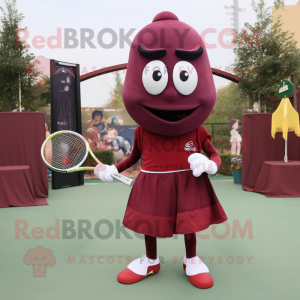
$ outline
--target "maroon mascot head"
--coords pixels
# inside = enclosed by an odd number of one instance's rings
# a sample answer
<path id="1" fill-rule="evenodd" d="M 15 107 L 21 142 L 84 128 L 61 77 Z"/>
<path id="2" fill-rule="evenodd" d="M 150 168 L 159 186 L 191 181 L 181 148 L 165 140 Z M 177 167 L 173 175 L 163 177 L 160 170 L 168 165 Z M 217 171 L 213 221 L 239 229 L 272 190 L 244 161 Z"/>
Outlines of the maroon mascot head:
<path id="1" fill-rule="evenodd" d="M 155 16 L 152 23 L 143 28 L 136 36 L 133 41 L 130 52 L 128 66 L 123 91 L 123 98 L 126 109 L 132 118 L 146 130 L 159 134 L 170 136 L 185 134 L 199 127 L 209 116 L 214 106 L 216 99 L 216 91 L 206 49 L 203 41 L 199 34 L 190 26 L 182 22 L 171 12 L 161 12 Z"/>

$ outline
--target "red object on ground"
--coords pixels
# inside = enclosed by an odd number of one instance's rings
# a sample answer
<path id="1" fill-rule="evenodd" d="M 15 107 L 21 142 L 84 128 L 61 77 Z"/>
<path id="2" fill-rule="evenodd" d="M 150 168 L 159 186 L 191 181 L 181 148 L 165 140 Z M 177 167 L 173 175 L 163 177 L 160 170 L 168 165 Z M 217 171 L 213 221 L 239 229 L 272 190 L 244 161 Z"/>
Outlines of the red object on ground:
<path id="1" fill-rule="evenodd" d="M 284 157 L 285 143 L 281 133 L 276 133 L 275 140 L 271 136 L 271 125 L 272 113 L 251 113 L 242 115 L 242 160 L 243 164 L 242 169 L 242 186 L 245 191 L 255 191 L 262 168 L 265 161 L 272 161 L 283 162 Z M 300 138 L 296 136 L 294 132 L 288 132 L 288 159 L 292 161 L 300 161 Z M 284 174 L 279 173 L 271 175 L 285 181 Z M 289 184 L 289 186 L 294 182 L 296 182 L 296 172 L 295 177 Z M 272 197 L 280 197 L 280 194 L 276 195 L 274 193 Z M 280 169 L 276 168 L 273 170 L 276 171 Z M 268 180 L 268 178 L 264 178 L 264 180 Z M 275 189 L 275 181 L 273 186 Z"/>
<path id="2" fill-rule="evenodd" d="M 210 274 L 208 273 L 201 273 L 192 276 L 188 276 L 189 281 L 196 287 L 202 289 L 206 289 L 212 287 L 214 283 L 212 278 Z M 186 268 L 186 266 L 184 263 L 183 266 L 184 272 Z"/>
<path id="3" fill-rule="evenodd" d="M 275 197 L 300 197 L 300 187 L 299 183 L 300 173 L 300 161 L 290 161 L 286 163 L 282 161 L 265 161 L 261 169 L 254 191 L 261 193 L 270 198 Z"/>
<path id="4" fill-rule="evenodd" d="M 48 197 L 48 189 L 47 168 L 41 157 L 41 147 L 46 137 L 45 134 L 45 118 L 44 113 L 32 112 L 15 112 L 11 113 L 7 112 L 0 112 L 0 139 L 1 143 L 0 150 L 0 166 L 29 166 L 33 192 L 33 197 L 37 199 L 43 198 L 44 199 Z M 19 188 L 26 182 L 21 182 L 21 177 L 19 182 L 14 178 L 15 182 Z M 32 206 L 30 198 L 27 204 Z M 0 198 L 3 198 L 2 188 Z M 21 202 L 21 206 L 25 206 L 25 203 Z M 10 180 L 8 183 L 14 185 Z M 5 188 L 9 190 L 9 185 Z"/>
<path id="5" fill-rule="evenodd" d="M 31 178 L 31 174 L 29 166 L 23 166 L 0 166 L 0 192 L 1 190 L 0 199 L 0 208 L 3 208 L 11 206 L 29 206 L 44 205 L 48 205 L 47 200 L 43 198 L 35 198 L 33 191 L 33 183 Z"/>
<path id="6" fill-rule="evenodd" d="M 147 270 L 147 275 L 143 276 L 135 273 L 129 269 L 127 268 L 122 271 L 118 274 L 117 280 L 121 283 L 126 284 L 132 284 L 137 282 L 141 280 L 147 276 L 151 274 L 153 274 L 153 275 L 158 273 L 160 269 L 160 264 L 153 266 L 149 266 Z"/>
<path id="7" fill-rule="evenodd" d="M 189 280 L 192 284 L 198 288 L 202 289 L 206 289 L 212 287 L 213 285 L 213 280 L 210 274 L 208 273 L 202 273 L 192 276 L 188 276 Z"/>

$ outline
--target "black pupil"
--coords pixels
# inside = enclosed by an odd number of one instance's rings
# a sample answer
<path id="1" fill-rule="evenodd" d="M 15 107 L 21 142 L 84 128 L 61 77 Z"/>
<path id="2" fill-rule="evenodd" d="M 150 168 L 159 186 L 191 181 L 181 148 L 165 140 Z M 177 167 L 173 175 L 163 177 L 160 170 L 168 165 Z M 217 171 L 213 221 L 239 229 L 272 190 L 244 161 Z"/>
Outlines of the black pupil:
<path id="1" fill-rule="evenodd" d="M 154 80 L 155 81 L 159 81 L 162 77 L 162 75 L 160 71 L 159 70 L 155 70 L 157 71 L 154 71 L 152 76 Z"/>
<path id="2" fill-rule="evenodd" d="M 181 71 L 180 74 L 180 79 L 185 82 L 186 81 L 188 80 L 189 76 L 188 72 L 186 71 Z"/>

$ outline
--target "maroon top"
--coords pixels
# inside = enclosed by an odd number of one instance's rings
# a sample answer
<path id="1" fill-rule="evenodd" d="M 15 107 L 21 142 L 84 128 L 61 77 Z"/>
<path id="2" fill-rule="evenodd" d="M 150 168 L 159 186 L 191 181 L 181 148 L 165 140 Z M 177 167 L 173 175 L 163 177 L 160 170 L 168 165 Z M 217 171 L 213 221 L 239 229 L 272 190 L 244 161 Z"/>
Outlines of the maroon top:
<path id="1" fill-rule="evenodd" d="M 214 161 L 219 168 L 221 165 L 221 160 L 219 155 L 211 143 L 211 136 L 204 127 L 200 126 L 198 129 L 186 134 L 179 136 L 165 136 L 159 135 L 146 131 L 140 126 L 138 126 L 135 131 L 135 136 L 133 150 L 130 156 L 115 166 L 120 173 L 135 164 L 141 157 L 143 154 L 143 159 L 142 168 L 148 171 L 163 171 L 189 169 L 190 167 L 188 161 L 189 155 L 202 150 L 207 154 L 210 160 Z"/>

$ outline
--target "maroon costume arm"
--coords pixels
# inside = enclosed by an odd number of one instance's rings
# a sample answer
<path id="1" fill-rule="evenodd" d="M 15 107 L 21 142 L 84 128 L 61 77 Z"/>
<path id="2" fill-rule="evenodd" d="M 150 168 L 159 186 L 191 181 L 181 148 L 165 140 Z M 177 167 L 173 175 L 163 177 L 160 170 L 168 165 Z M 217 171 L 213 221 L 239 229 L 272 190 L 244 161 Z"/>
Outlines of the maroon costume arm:
<path id="1" fill-rule="evenodd" d="M 201 145 L 203 150 L 205 153 L 209 158 L 209 159 L 213 161 L 217 164 L 218 168 L 220 168 L 221 164 L 222 164 L 221 159 L 219 155 L 214 147 L 210 141 L 210 140 L 208 137 Z"/>
<path id="2" fill-rule="evenodd" d="M 129 168 L 135 164 L 140 158 L 141 157 L 141 153 L 139 149 L 137 140 L 135 137 L 134 142 L 134 144 L 132 152 L 130 156 L 116 165 L 116 169 L 117 168 L 119 173 L 120 173 L 125 170 Z"/>

